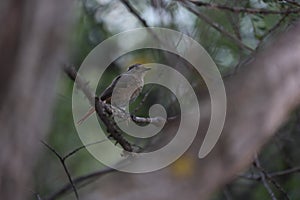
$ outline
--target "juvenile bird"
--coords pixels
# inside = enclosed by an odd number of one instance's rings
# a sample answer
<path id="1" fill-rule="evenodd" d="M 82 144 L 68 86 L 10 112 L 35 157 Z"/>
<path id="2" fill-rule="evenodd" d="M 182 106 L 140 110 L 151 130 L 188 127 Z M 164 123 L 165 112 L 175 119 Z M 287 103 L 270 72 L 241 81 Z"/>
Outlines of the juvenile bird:
<path id="1" fill-rule="evenodd" d="M 113 104 L 119 108 L 123 110 L 125 110 L 127 103 L 127 102 L 131 103 L 138 97 L 142 90 L 144 83 L 144 77 L 146 73 L 151 68 L 147 68 L 141 64 L 134 64 L 129 67 L 127 71 L 123 73 L 116 77 L 108 87 L 101 93 L 100 98 L 103 101 L 108 104 L 112 104 L 111 99 L 113 95 Z M 93 107 L 76 123 L 79 125 L 93 113 L 95 112 L 95 108 Z"/>

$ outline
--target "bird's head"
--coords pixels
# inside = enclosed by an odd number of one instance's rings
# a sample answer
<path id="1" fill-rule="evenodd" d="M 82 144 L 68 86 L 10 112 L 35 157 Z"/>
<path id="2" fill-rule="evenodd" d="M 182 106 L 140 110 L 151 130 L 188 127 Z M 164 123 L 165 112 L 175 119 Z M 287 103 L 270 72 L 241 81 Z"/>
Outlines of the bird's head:
<path id="1" fill-rule="evenodd" d="M 127 73 L 138 75 L 142 76 L 146 74 L 145 73 L 151 69 L 152 68 L 148 68 L 141 64 L 133 64 L 135 65 L 131 65 L 128 69 Z"/>

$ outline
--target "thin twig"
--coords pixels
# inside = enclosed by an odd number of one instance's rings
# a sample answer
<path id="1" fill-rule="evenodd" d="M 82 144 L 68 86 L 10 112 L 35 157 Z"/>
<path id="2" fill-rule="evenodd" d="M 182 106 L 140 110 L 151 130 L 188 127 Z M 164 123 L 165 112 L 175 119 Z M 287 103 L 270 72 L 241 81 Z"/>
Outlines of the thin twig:
<path id="1" fill-rule="evenodd" d="M 272 200 L 277 200 L 277 199 L 274 193 L 269 185 L 267 181 L 265 172 L 262 169 L 261 171 L 261 166 L 259 161 L 256 155 L 255 158 L 254 164 L 257 169 L 259 169 L 259 173 L 261 177 L 261 180 L 263 184 L 270 196 Z"/>
<path id="2" fill-rule="evenodd" d="M 37 200 L 42 200 L 42 199 L 39 194 L 36 194 Z"/>
<path id="3" fill-rule="evenodd" d="M 224 190 L 223 188 L 223 193 L 226 200 L 232 200 L 232 195 L 231 195 L 229 190 L 228 187 L 229 186 L 225 186 Z"/>
<path id="4" fill-rule="evenodd" d="M 144 27 L 148 28 L 150 27 L 145 19 L 143 19 L 139 13 L 130 2 L 129 0 L 120 0 L 128 10 L 131 13 L 139 20 L 137 21 L 140 21 Z M 156 33 L 151 29 L 147 29 L 148 32 L 154 37 L 161 46 L 167 47 L 168 45 L 169 44 L 164 41 L 159 38 L 161 37 L 158 37 Z"/>
<path id="5" fill-rule="evenodd" d="M 77 152 L 82 149 L 86 148 L 86 147 L 101 143 L 107 141 L 108 141 L 108 139 L 104 139 L 104 140 L 99 141 L 84 145 L 81 146 L 75 149 L 69 153 L 65 155 L 62 159 L 65 160 L 76 153 Z"/>
<path id="6" fill-rule="evenodd" d="M 263 40 L 277 29 L 280 27 L 280 26 L 286 19 L 289 15 L 290 14 L 285 14 L 276 24 L 263 35 L 261 40 Z M 254 54 L 257 52 L 255 51 L 251 53 L 248 57 L 237 64 L 234 68 L 233 73 L 229 74 L 229 76 L 230 76 L 236 73 L 240 67 L 240 66 L 245 65 L 253 60 Z M 262 46 L 262 42 L 256 47 L 256 51 L 257 50 Z"/>
<path id="7" fill-rule="evenodd" d="M 272 33 L 277 29 L 280 27 L 280 26 L 286 19 L 289 15 L 290 14 L 286 14 L 279 20 L 278 21 L 272 28 L 270 28 L 262 37 L 262 39 L 266 38 L 268 36 Z M 260 45 L 256 48 L 258 48 L 262 45 Z"/>
<path id="8" fill-rule="evenodd" d="M 69 78 L 75 82 L 77 87 L 82 91 L 89 101 L 92 107 L 93 105 L 94 107 L 95 100 L 94 102 L 95 96 L 96 95 L 92 93 L 90 88 L 89 87 L 88 82 L 84 81 L 80 76 L 77 76 L 77 72 L 75 68 L 72 66 L 68 65 L 64 65 L 64 71 L 69 77 Z"/>
<path id="9" fill-rule="evenodd" d="M 269 173 L 269 177 L 274 178 L 281 176 L 284 176 L 289 175 L 295 173 L 300 173 L 300 167 L 295 167 L 293 168 L 284 170 L 275 172 Z M 262 178 L 258 175 L 254 174 L 242 174 L 244 175 L 239 175 L 240 178 L 243 178 L 251 180 L 260 181 L 261 179 Z"/>
<path id="10" fill-rule="evenodd" d="M 99 177 L 109 173 L 115 171 L 115 169 L 110 168 L 106 168 L 108 169 L 101 170 L 87 174 L 88 175 L 79 176 L 81 177 L 74 178 L 73 183 L 76 185 L 78 185 L 85 182 L 85 181 L 89 180 L 93 178 L 99 178 Z M 45 199 L 46 200 L 54 200 L 68 192 L 72 189 L 72 185 L 69 183 L 67 183 L 57 191 L 55 192 Z"/>
<path id="11" fill-rule="evenodd" d="M 290 4 L 294 5 L 298 7 L 300 7 L 300 3 L 297 2 L 293 0 L 284 0 Z"/>
<path id="12" fill-rule="evenodd" d="M 149 27 L 149 26 L 146 21 L 142 18 L 136 9 L 132 6 L 128 0 L 120 0 L 133 15 L 142 23 L 144 27 Z"/>
<path id="13" fill-rule="evenodd" d="M 180 1 L 185 8 L 200 18 L 212 27 L 228 38 L 235 42 L 238 46 L 242 48 L 251 52 L 255 51 L 250 47 L 246 45 L 240 40 L 227 31 L 219 24 L 215 22 L 210 18 L 204 14 L 202 13 L 204 12 L 199 12 L 198 10 L 193 8 L 185 2 L 184 1 Z"/>
<path id="14" fill-rule="evenodd" d="M 296 167 L 289 169 L 276 172 L 270 173 L 270 176 L 273 177 L 282 176 L 291 174 L 295 173 L 299 173 L 300 171 L 300 167 Z"/>
<path id="15" fill-rule="evenodd" d="M 69 172 L 65 163 L 65 161 L 61 155 L 60 157 L 60 154 L 53 148 L 49 145 L 43 141 L 40 141 L 50 150 L 58 157 L 60 161 L 63 166 L 64 170 L 67 175 L 68 179 L 72 189 L 73 189 L 75 196 L 77 200 L 79 199 L 79 196 L 77 190 Z"/>
<path id="16" fill-rule="evenodd" d="M 265 176 L 263 177 L 262 175 L 261 177 L 261 179 L 264 183 L 264 177 L 266 178 L 265 179 L 272 183 L 278 190 L 282 192 L 285 198 L 285 199 L 290 200 L 290 199 L 287 193 L 278 182 L 273 179 L 260 164 L 259 160 L 256 155 L 255 162 L 255 167 L 259 170 L 260 174 L 261 175 L 263 174 Z"/>
<path id="17" fill-rule="evenodd" d="M 269 177 L 267 173 L 267 177 L 272 184 L 280 191 L 281 191 L 281 192 L 285 198 L 286 200 L 290 200 L 290 199 L 287 193 L 281 185 L 276 181 L 270 177 Z"/>

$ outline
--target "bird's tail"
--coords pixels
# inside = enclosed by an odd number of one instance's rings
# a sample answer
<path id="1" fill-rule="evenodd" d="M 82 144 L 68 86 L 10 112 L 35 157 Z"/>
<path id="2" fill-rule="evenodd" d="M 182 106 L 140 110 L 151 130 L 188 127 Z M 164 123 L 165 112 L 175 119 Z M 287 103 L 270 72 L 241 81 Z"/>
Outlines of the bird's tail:
<path id="1" fill-rule="evenodd" d="M 93 107 L 91 107 L 88 111 L 77 123 L 77 125 L 80 125 L 89 117 L 95 112 L 95 108 Z"/>

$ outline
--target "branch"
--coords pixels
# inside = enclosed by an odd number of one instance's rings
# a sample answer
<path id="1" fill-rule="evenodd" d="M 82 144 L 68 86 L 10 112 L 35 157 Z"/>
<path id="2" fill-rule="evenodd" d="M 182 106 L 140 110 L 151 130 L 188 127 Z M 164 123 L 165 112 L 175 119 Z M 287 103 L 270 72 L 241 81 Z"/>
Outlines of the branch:
<path id="1" fill-rule="evenodd" d="M 131 13 L 142 23 L 144 27 L 149 27 L 149 26 L 146 21 L 146 20 L 143 19 L 135 8 L 130 4 L 129 0 L 120 0 Z"/>
<path id="2" fill-rule="evenodd" d="M 289 169 L 276 172 L 270 173 L 270 176 L 273 177 L 282 176 L 289 175 L 295 173 L 299 173 L 300 171 L 300 167 L 296 167 Z"/>
<path id="3" fill-rule="evenodd" d="M 87 82 L 81 78 L 81 77 L 77 75 L 77 72 L 75 68 L 71 66 L 65 65 L 64 66 L 64 71 L 69 77 L 69 78 L 75 82 L 77 87 L 82 91 L 89 101 L 90 105 L 93 106 L 94 106 L 94 102 L 95 96 L 91 91 L 91 90 L 88 85 L 88 82 Z"/>
<path id="4" fill-rule="evenodd" d="M 53 148 L 49 145 L 43 141 L 40 141 L 50 150 L 58 157 L 60 161 L 63 166 L 64 170 L 67 175 L 70 185 L 73 190 L 75 194 L 76 199 L 78 200 L 79 198 L 77 190 L 69 172 L 65 163 L 65 161 L 61 155 L 60 157 L 60 154 Z"/>
<path id="5" fill-rule="evenodd" d="M 262 14 L 266 15 L 275 14 L 293 14 L 300 13 L 300 9 L 299 8 L 295 9 L 279 10 L 258 9 L 254 8 L 250 8 L 234 7 L 223 5 L 212 3 L 210 3 L 199 1 L 186 0 L 197 6 L 201 7 L 205 7 L 211 9 L 223 10 L 232 12 L 237 13 L 241 13 L 258 14 Z M 294 1 L 293 3 L 295 3 Z"/>
<path id="6" fill-rule="evenodd" d="M 95 107 L 96 112 L 99 117 L 105 125 L 108 133 L 110 133 L 109 137 L 111 137 L 117 141 L 121 145 L 123 149 L 129 152 L 133 151 L 132 145 L 122 136 L 122 132 L 114 121 L 110 116 L 113 114 L 126 119 L 130 117 L 134 122 L 139 123 L 151 123 L 156 126 L 162 126 L 165 120 L 161 117 L 157 117 L 149 118 L 140 117 L 126 113 L 123 111 L 108 104 L 106 104 L 98 97 L 93 94 L 88 86 L 88 83 L 79 76 L 75 68 L 71 66 L 64 66 L 64 70 L 66 74 L 70 77 L 70 79 L 74 81 L 77 87 L 82 91 L 89 101 L 90 105 Z M 120 116 L 117 114 L 120 113 Z"/>
<path id="7" fill-rule="evenodd" d="M 299 173 L 300 171 L 300 167 L 294 167 L 294 168 L 283 170 L 275 172 L 269 173 L 269 177 L 274 178 L 282 176 L 290 175 L 294 173 Z M 258 181 L 262 178 L 258 175 L 252 175 L 254 174 L 249 175 L 245 174 L 246 175 L 240 175 L 239 177 L 251 180 L 255 180 Z"/>
<path id="8" fill-rule="evenodd" d="M 264 38 L 265 38 L 273 32 L 278 28 L 280 27 L 280 26 L 286 19 L 289 15 L 290 14 L 286 14 L 279 20 L 278 21 L 272 28 L 271 28 L 261 37 Z"/>
<path id="9" fill-rule="evenodd" d="M 75 185 L 83 184 L 82 183 L 93 178 L 97 178 L 101 175 L 114 171 L 116 170 L 114 169 L 109 168 L 102 170 L 98 171 L 76 178 L 72 181 L 71 176 L 65 164 L 66 159 L 67 159 L 74 154 L 82 149 L 86 148 L 86 147 L 101 143 L 108 140 L 109 139 L 105 139 L 100 141 L 95 142 L 85 145 L 79 147 L 67 154 L 63 157 L 53 148 L 46 143 L 42 141 L 41 142 L 57 156 L 63 165 L 64 169 L 67 174 L 69 179 L 69 183 L 66 184 L 61 188 L 45 199 L 48 200 L 53 200 L 72 190 L 77 191 Z"/>
<path id="10" fill-rule="evenodd" d="M 272 199 L 273 200 L 277 200 L 277 199 L 274 193 L 270 187 L 268 183 L 266 178 L 266 174 L 264 170 L 262 169 L 259 161 L 256 155 L 255 157 L 255 161 L 254 163 L 255 167 L 259 169 L 259 173 L 261 178 L 261 180 L 264 186 L 268 192 Z"/>
<path id="11" fill-rule="evenodd" d="M 86 148 L 86 147 L 101 143 L 106 141 L 109 139 L 105 139 L 100 141 L 95 142 L 85 145 L 83 145 L 75 149 L 63 157 L 62 159 L 65 160 L 76 153 L 82 149 Z"/>
<path id="12" fill-rule="evenodd" d="M 93 94 L 88 86 L 88 83 L 81 78 L 77 73 L 76 69 L 70 66 L 66 66 L 65 65 L 64 70 L 69 77 L 73 80 L 78 88 L 82 91 L 89 101 L 90 105 L 94 107 L 97 114 L 102 121 L 105 125 L 107 129 L 107 132 L 111 134 L 109 135 L 114 139 L 121 145 L 123 149 L 129 152 L 132 152 L 133 150 L 132 146 L 128 141 L 123 138 L 121 130 L 120 130 L 116 124 L 110 117 L 111 114 L 109 105 L 106 104 L 98 97 Z"/>
<path id="13" fill-rule="evenodd" d="M 297 2 L 293 0 L 284 0 L 290 4 L 294 5 L 298 7 L 300 7 L 300 3 Z"/>
<path id="14" fill-rule="evenodd" d="M 285 199 L 289 200 L 288 194 L 286 192 L 280 185 L 280 184 L 271 177 L 270 176 L 262 166 L 261 166 L 257 156 L 256 156 L 255 160 L 254 165 L 259 171 L 261 179 L 261 180 L 271 196 L 271 197 L 275 197 L 274 194 L 271 189 L 270 188 L 269 186 L 267 189 L 268 183 L 267 185 L 267 181 L 271 182 L 272 184 L 284 194 L 285 198 Z M 269 191 L 270 189 L 271 191 Z"/>
<path id="15" fill-rule="evenodd" d="M 102 176 L 111 172 L 115 171 L 115 169 L 109 168 L 105 168 L 107 169 L 97 171 L 95 172 L 90 173 L 86 175 L 81 176 L 76 178 L 74 178 L 73 183 L 74 185 L 78 185 L 84 183 L 84 182 L 93 178 L 98 178 Z M 70 191 L 72 188 L 73 187 L 72 184 L 68 183 L 61 188 L 57 191 L 50 195 L 49 197 L 45 198 L 45 200 L 54 200 Z"/>
<path id="16" fill-rule="evenodd" d="M 219 24 L 215 22 L 210 18 L 201 12 L 193 8 L 185 2 L 183 1 L 181 1 L 183 6 L 184 7 L 191 12 L 200 18 L 212 27 L 225 36 L 230 39 L 234 42 L 240 47 L 251 52 L 255 51 L 250 47 L 246 45 L 240 40 L 227 31 Z M 176 0 L 178 1 L 180 0 Z"/>

